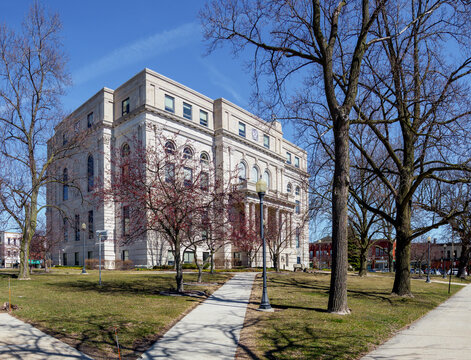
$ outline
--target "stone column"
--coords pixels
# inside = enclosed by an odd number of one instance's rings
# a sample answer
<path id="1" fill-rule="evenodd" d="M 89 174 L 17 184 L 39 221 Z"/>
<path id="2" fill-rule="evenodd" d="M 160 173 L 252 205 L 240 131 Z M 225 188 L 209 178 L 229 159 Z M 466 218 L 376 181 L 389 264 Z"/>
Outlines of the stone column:
<path id="1" fill-rule="evenodd" d="M 289 212 L 289 236 L 290 246 L 293 247 L 293 229 L 292 216 L 292 212 Z"/>

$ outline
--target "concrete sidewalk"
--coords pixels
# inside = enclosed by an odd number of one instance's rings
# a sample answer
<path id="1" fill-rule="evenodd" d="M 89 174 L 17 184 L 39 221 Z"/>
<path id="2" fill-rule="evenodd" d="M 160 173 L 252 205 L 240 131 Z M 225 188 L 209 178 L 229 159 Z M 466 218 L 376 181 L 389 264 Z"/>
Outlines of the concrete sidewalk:
<path id="1" fill-rule="evenodd" d="M 471 285 L 467 285 L 456 294 L 420 319 L 369 354 L 362 358 L 362 360 L 394 359 L 409 360 L 414 360 L 425 359 L 429 360 L 438 359 L 442 360 L 449 359 L 471 359 Z"/>
<path id="2" fill-rule="evenodd" d="M 206 300 L 187 315 L 173 327 L 143 355 L 141 359 L 150 359 L 165 358 L 182 360 L 189 359 L 194 360 L 203 359 L 207 360 L 212 359 L 234 359 L 241 329 L 242 329 L 254 279 L 256 273 L 238 273 Z"/>
<path id="3" fill-rule="evenodd" d="M 39 360 L 80 359 L 92 359 L 66 344 L 15 318 L 6 313 L 0 313 L 0 359 L 6 359 L 10 360 L 15 359 Z"/>

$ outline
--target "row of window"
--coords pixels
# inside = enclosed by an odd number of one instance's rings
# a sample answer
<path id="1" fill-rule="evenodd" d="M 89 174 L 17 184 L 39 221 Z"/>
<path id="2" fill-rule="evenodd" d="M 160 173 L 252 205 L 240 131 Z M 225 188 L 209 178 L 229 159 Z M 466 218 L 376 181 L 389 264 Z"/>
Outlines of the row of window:
<path id="1" fill-rule="evenodd" d="M 20 239 L 16 238 L 7 238 L 6 243 L 8 245 L 13 245 L 15 246 L 20 244 Z M 0 242 L 1 244 L 2 240 L 0 237 Z"/>
<path id="2" fill-rule="evenodd" d="M 89 155 L 87 159 L 87 192 L 91 192 L 94 186 L 94 159 L 92 155 Z M 68 169 L 64 167 L 62 176 L 63 188 L 63 192 L 62 196 L 64 202 L 65 201 L 69 199 L 69 182 Z"/>
<path id="3" fill-rule="evenodd" d="M 166 111 L 173 113 L 175 113 L 175 98 L 171 96 L 166 94 L 165 96 L 164 107 Z M 192 121 L 193 120 L 193 116 L 192 105 L 185 102 L 183 102 L 183 117 L 187 119 Z M 205 110 L 200 109 L 199 114 L 199 119 L 200 125 L 206 126 L 207 128 L 208 124 L 208 112 L 204 111 Z"/>
<path id="4" fill-rule="evenodd" d="M 239 180 L 244 181 L 248 180 L 247 179 L 247 168 L 244 162 L 242 160 L 239 164 L 238 168 L 238 172 Z M 258 181 L 259 177 L 259 171 L 257 167 L 253 165 L 251 173 L 251 181 L 256 182 Z M 269 190 L 270 186 L 270 174 L 268 170 L 265 170 L 263 174 L 263 180 L 267 183 L 267 187 Z"/>
<path id="5" fill-rule="evenodd" d="M 246 124 L 242 122 L 239 121 L 239 126 L 238 128 L 239 132 L 239 136 L 246 138 Z M 268 149 L 270 149 L 270 136 L 266 134 L 264 134 L 263 137 L 263 146 Z M 252 135 L 253 139 L 253 140 L 258 141 L 258 132 L 255 128 Z"/>
<path id="6" fill-rule="evenodd" d="M 88 233 L 88 237 L 89 239 L 93 239 L 94 235 L 94 213 L 91 209 L 88 213 L 88 228 L 87 226 Z M 76 214 L 74 218 L 74 223 L 73 227 L 74 235 L 74 240 L 76 241 L 80 241 L 80 231 L 81 227 L 80 220 L 80 215 Z M 63 236 L 64 242 L 68 242 L 69 240 L 68 218 L 63 218 Z"/>
<path id="7" fill-rule="evenodd" d="M 10 252 L 12 251 L 9 250 L 7 251 L 6 252 L 6 257 L 11 257 L 16 258 L 18 254 L 17 251 Z"/>
<path id="8" fill-rule="evenodd" d="M 74 252 L 74 266 L 79 266 L 80 264 L 80 253 L 78 252 Z M 68 255 L 67 253 L 63 253 L 62 256 L 62 264 L 63 266 L 67 266 L 68 264 Z M 93 255 L 93 251 L 88 251 L 87 254 L 87 259 L 89 260 L 94 258 Z"/>
<path id="9" fill-rule="evenodd" d="M 286 152 L 286 163 L 288 164 L 292 164 L 292 154 L 290 152 Z M 300 166 L 300 161 L 299 157 L 295 156 L 294 159 L 294 166 L 297 168 L 301 167 Z"/>

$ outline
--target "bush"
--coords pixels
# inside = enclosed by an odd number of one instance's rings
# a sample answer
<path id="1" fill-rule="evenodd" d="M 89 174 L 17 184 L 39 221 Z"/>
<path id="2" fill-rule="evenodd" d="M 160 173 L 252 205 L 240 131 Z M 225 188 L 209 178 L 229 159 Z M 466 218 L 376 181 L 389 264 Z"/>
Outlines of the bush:
<path id="1" fill-rule="evenodd" d="M 98 260 L 96 259 L 89 259 L 85 260 L 85 267 L 90 270 L 94 269 L 98 267 Z"/>
<path id="2" fill-rule="evenodd" d="M 170 270 L 174 269 L 174 266 L 170 265 L 156 265 L 151 269 L 159 270 L 157 269 L 164 270 Z"/>
<path id="3" fill-rule="evenodd" d="M 115 263 L 115 269 L 118 270 L 129 270 L 134 268 L 134 264 L 133 264 L 132 260 L 123 260 L 125 261 L 120 260 L 116 260 Z"/>
<path id="4" fill-rule="evenodd" d="M 189 264 L 182 264 L 182 269 L 197 269 L 197 265 L 193 263 Z"/>

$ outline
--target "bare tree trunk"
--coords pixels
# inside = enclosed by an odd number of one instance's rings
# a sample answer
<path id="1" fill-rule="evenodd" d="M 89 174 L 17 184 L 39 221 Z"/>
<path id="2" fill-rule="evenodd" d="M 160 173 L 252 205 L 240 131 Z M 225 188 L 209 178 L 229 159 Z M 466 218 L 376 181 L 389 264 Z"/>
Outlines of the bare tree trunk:
<path id="1" fill-rule="evenodd" d="M 195 247 L 195 254 L 194 259 L 195 257 L 195 263 L 198 269 L 198 277 L 197 282 L 200 283 L 202 282 L 202 278 L 203 262 L 199 263 L 198 261 L 196 249 Z"/>
<path id="2" fill-rule="evenodd" d="M 366 253 L 367 255 L 367 250 L 365 251 L 362 247 L 360 250 L 360 267 L 358 275 L 362 277 L 367 275 L 367 258 Z"/>
<path id="3" fill-rule="evenodd" d="M 213 274 L 214 274 L 214 253 L 211 249 L 210 256 L 210 273 Z"/>
<path id="4" fill-rule="evenodd" d="M 396 268 L 395 279 L 392 291 L 392 293 L 402 296 L 412 296 L 410 285 L 410 244 L 404 240 L 405 235 L 398 231 L 397 236 L 396 259 Z"/>
<path id="5" fill-rule="evenodd" d="M 348 209 L 347 205 L 349 181 L 349 152 L 348 139 L 349 125 L 348 116 L 342 116 L 338 113 L 334 123 L 335 157 L 336 157 L 333 184 L 332 207 L 332 267 L 330 287 L 328 307 L 328 311 L 332 313 L 347 314 L 350 312 L 347 305 L 347 281 L 348 259 Z"/>
<path id="6" fill-rule="evenodd" d="M 469 261 L 470 253 L 471 248 L 470 247 L 463 244 L 459 261 L 457 277 L 460 277 L 465 278 L 465 271 Z"/>
<path id="7" fill-rule="evenodd" d="M 183 279 L 182 266 L 180 250 L 180 242 L 178 239 L 175 243 L 175 263 L 176 273 L 177 293 L 178 291 L 180 293 L 184 291 L 183 284 Z"/>
<path id="8" fill-rule="evenodd" d="M 30 272 L 29 263 L 30 247 L 31 241 L 36 229 L 37 219 L 37 191 L 34 191 L 31 197 L 32 203 L 25 205 L 25 226 L 23 231 L 23 235 L 21 243 L 20 254 L 20 263 L 19 280 L 30 280 Z"/>

